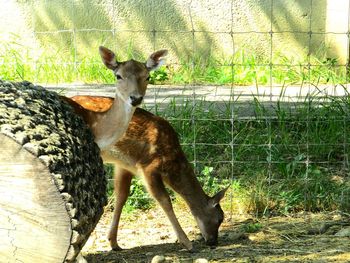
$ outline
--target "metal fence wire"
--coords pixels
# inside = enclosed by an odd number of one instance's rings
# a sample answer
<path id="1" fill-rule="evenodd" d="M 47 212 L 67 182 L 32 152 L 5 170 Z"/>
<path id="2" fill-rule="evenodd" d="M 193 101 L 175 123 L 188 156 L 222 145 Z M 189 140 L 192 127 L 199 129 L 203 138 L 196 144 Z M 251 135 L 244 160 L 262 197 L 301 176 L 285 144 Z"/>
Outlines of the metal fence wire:
<path id="1" fill-rule="evenodd" d="M 195 0 L 177 1 L 149 0 L 149 9 L 141 10 L 142 5 L 135 1 L 128 5 L 123 5 L 126 16 L 120 16 L 119 1 L 111 0 L 107 4 L 110 15 L 117 22 L 96 27 L 87 22 L 90 27 L 85 28 L 82 22 L 77 27 L 73 20 L 71 27 L 43 30 L 37 27 L 39 15 L 32 15 L 33 39 L 49 39 L 70 36 L 64 48 L 72 53 L 73 60 L 50 62 L 54 66 L 73 64 L 77 76 L 82 62 L 80 51 L 82 44 L 79 36 L 86 35 L 88 43 L 94 39 L 111 39 L 111 49 L 119 48 L 121 52 L 128 52 L 127 42 L 120 48 L 121 43 L 116 43 L 120 35 L 129 36 L 131 41 L 145 34 L 152 49 L 168 48 L 172 51 L 178 51 L 177 58 L 170 58 L 168 67 L 181 70 L 186 67 L 188 79 L 175 85 L 150 86 L 144 107 L 167 118 L 176 129 L 188 158 L 193 164 L 199 176 L 204 178 L 204 183 L 208 188 L 231 183 L 232 188 L 230 192 L 231 212 L 243 210 L 265 213 L 276 210 L 282 212 L 305 210 L 317 211 L 339 209 L 347 212 L 350 208 L 349 159 L 349 103 L 346 85 L 349 81 L 350 19 L 350 5 L 344 1 L 348 18 L 339 22 L 344 31 L 328 31 L 317 24 L 320 14 L 325 12 L 330 1 L 292 1 L 300 5 L 297 13 L 279 12 L 289 4 L 290 0 L 275 0 L 245 1 L 231 0 L 219 1 L 230 8 L 221 11 L 230 26 L 207 29 L 198 25 L 195 18 L 199 12 L 194 6 L 200 2 Z M 157 6 L 167 8 L 180 6 L 185 17 L 178 19 L 190 21 L 189 26 L 170 26 L 154 17 L 154 22 L 138 29 L 118 26 L 118 21 L 123 22 L 155 15 L 151 10 Z M 333 57 L 325 50 L 318 56 L 315 52 L 326 38 L 342 39 L 345 51 L 338 57 Z M 293 54 L 280 55 L 280 41 L 288 37 L 297 41 L 304 59 L 298 61 L 293 59 Z M 236 30 L 235 24 L 242 18 L 253 24 L 258 15 L 266 17 L 267 25 Z M 73 17 L 79 17 L 79 12 L 88 12 L 76 1 L 64 1 Z M 203 81 L 203 74 L 212 74 L 204 69 L 210 68 L 221 71 L 226 80 L 223 84 L 219 78 Z M 218 40 L 224 47 L 225 59 L 208 60 L 200 56 L 215 57 Z M 303 17 L 303 26 L 280 27 L 278 21 L 289 15 L 291 25 Z M 218 18 L 217 9 L 206 10 L 207 21 L 214 21 Z M 262 5 L 261 13 L 249 14 L 251 5 Z M 243 15 L 238 10 L 243 2 L 250 2 Z M 51 1 L 30 1 L 31 9 L 35 12 L 38 3 Z M 71 87 L 69 92 L 84 93 L 80 89 Z M 290 80 L 292 72 L 298 72 L 297 80 Z M 247 61 L 243 59 L 254 53 L 259 55 Z M 38 68 L 41 62 L 32 60 L 26 63 L 35 63 Z M 245 49 L 239 59 L 233 58 Z M 322 72 L 333 72 L 324 77 Z M 253 75 L 247 82 L 241 80 Z M 134 9 L 139 8 L 137 17 Z M 162 23 L 168 25 L 161 28 Z M 164 15 L 159 14 L 164 21 Z M 62 83 L 57 83 L 58 89 Z"/>

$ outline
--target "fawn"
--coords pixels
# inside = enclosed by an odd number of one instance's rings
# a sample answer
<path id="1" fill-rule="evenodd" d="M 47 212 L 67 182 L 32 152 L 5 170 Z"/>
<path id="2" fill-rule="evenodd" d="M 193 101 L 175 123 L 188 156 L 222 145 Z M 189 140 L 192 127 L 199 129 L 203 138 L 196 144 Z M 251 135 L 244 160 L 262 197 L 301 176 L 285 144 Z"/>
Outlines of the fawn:
<path id="1" fill-rule="evenodd" d="M 130 189 L 132 176 L 137 175 L 142 176 L 148 191 L 159 203 L 170 221 L 180 243 L 191 252 L 193 245 L 181 227 L 176 217 L 168 194 L 164 186 L 167 185 L 180 195 L 187 203 L 198 225 L 202 235 L 206 241 L 207 245 L 213 246 L 217 245 L 218 229 L 225 217 L 219 203 L 224 196 L 227 188 L 220 191 L 212 197 L 206 195 L 195 175 L 192 167 L 181 148 L 176 132 L 166 120 L 142 109 L 137 108 L 123 137 L 107 150 L 102 152 L 104 162 L 111 162 L 115 164 L 115 170 L 114 183 L 116 199 L 114 214 L 108 238 L 112 249 L 120 250 L 117 240 L 118 226 L 122 209 L 128 197 Z M 85 96 L 76 96 L 71 98 L 83 107 L 89 108 L 90 110 L 103 112 L 107 110 L 113 102 L 112 98 Z"/>

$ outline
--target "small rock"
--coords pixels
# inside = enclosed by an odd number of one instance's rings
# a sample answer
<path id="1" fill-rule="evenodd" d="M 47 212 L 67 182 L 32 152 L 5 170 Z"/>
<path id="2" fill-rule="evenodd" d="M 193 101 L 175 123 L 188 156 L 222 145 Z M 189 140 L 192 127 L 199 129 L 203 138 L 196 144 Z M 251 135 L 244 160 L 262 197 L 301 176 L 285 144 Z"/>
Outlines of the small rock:
<path id="1" fill-rule="evenodd" d="M 194 263 L 208 263 L 209 261 L 207 259 L 203 258 L 199 258 L 195 260 Z"/>
<path id="2" fill-rule="evenodd" d="M 162 255 L 157 255 L 153 257 L 151 261 L 151 263 L 162 263 L 166 261 L 165 257 Z"/>
<path id="3" fill-rule="evenodd" d="M 339 231 L 335 234 L 335 236 L 342 237 L 350 237 L 350 227 L 346 227 L 348 228 L 344 228 Z"/>

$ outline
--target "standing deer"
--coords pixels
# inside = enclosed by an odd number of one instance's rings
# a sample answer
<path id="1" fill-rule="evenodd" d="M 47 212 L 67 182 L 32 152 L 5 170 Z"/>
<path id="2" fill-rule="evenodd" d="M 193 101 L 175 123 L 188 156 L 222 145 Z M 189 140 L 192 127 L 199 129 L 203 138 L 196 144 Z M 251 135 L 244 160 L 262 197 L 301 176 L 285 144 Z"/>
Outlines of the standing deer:
<path id="1" fill-rule="evenodd" d="M 192 167 L 181 148 L 176 132 L 167 121 L 144 110 L 137 108 L 123 137 L 110 149 L 102 152 L 104 162 L 111 162 L 116 165 L 114 181 L 116 200 L 113 219 L 108 237 L 113 250 L 121 250 L 117 242 L 118 227 L 121 213 L 129 194 L 132 176 L 137 175 L 142 176 L 149 193 L 157 200 L 169 219 L 180 243 L 187 249 L 191 251 L 193 246 L 177 220 L 168 194 L 164 186 L 167 185 L 180 195 L 187 203 L 198 225 L 202 235 L 206 241 L 207 245 L 216 246 L 218 237 L 218 229 L 225 217 L 219 203 L 224 196 L 227 188 L 210 197 L 206 195 L 195 175 Z M 113 103 L 113 99 L 104 97 L 76 96 L 71 99 L 79 104 L 94 111 L 105 111 Z"/>
<path id="2" fill-rule="evenodd" d="M 134 60 L 130 60 L 123 62 L 117 62 L 114 53 L 110 50 L 101 46 L 99 50 L 102 60 L 106 67 L 112 70 L 117 79 L 116 90 L 116 94 L 113 102 L 111 106 L 107 111 L 101 112 L 93 111 L 82 107 L 78 104 L 66 97 L 61 97 L 72 106 L 77 114 L 81 116 L 92 131 L 95 137 L 95 141 L 101 150 L 105 150 L 116 143 L 122 136 L 125 132 L 137 106 L 141 104 L 146 91 L 147 86 L 149 82 L 149 73 L 162 65 L 164 61 L 163 57 L 167 55 L 167 50 L 160 50 L 151 54 L 147 61 L 143 63 Z"/>

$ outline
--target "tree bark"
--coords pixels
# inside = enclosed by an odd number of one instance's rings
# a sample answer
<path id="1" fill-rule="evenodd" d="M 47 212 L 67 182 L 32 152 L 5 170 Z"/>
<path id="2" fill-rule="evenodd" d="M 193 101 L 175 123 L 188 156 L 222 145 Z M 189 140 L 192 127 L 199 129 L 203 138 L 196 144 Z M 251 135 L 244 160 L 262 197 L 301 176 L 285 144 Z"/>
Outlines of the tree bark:
<path id="1" fill-rule="evenodd" d="M 0 262 L 72 262 L 78 254 L 96 225 L 103 212 L 103 208 L 107 201 L 106 194 L 106 180 L 102 161 L 98 147 L 94 142 L 92 134 L 80 117 L 75 115 L 69 105 L 62 101 L 56 93 L 48 91 L 43 88 L 27 82 L 17 83 L 5 82 L 0 80 Z"/>

